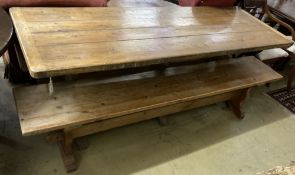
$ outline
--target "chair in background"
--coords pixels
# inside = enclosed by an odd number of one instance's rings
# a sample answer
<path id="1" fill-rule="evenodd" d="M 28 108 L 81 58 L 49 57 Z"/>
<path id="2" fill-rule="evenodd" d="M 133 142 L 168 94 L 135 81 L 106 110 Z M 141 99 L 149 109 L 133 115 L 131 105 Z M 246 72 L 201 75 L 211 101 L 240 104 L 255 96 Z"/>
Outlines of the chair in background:
<path id="1" fill-rule="evenodd" d="M 238 56 L 251 55 L 255 55 L 262 61 L 266 64 L 275 69 L 280 69 L 276 67 L 280 67 L 282 66 L 277 66 L 279 61 L 280 63 L 282 60 L 283 59 L 288 59 L 288 53 L 283 50 L 278 48 L 279 49 L 272 49 L 258 53 L 260 52 L 243 53 L 240 55 Z M 265 10 L 265 6 L 267 2 L 267 0 L 241 0 L 238 5 L 239 6 L 250 14 L 258 19 L 264 21 L 264 23 L 266 19 Z"/>
<path id="2" fill-rule="evenodd" d="M 289 56 L 288 52 L 284 50 L 279 48 L 274 48 L 276 49 L 271 49 L 265 50 L 257 54 L 255 56 L 268 65 L 277 70 L 283 67 L 284 66 L 280 66 L 285 62 L 289 60 Z M 240 4 L 241 7 L 249 13 L 259 19 L 265 22 L 266 22 L 266 17 L 267 15 L 266 10 L 268 10 L 267 5 L 267 0 L 243 0 Z M 278 25 L 275 25 L 272 27 L 277 28 Z"/>
<path id="3" fill-rule="evenodd" d="M 267 0 L 243 0 L 243 1 L 240 6 L 252 15 L 268 24 L 273 27 L 273 28 L 278 29 L 280 25 L 281 25 L 288 28 L 288 31 L 290 31 L 290 27 L 289 27 L 284 23 L 280 20 L 275 17 L 269 10 L 268 6 L 267 5 Z M 277 70 L 282 68 L 283 63 L 287 62 L 290 59 L 288 51 L 284 50 L 280 48 L 274 48 L 276 49 L 272 49 L 264 50 L 256 55 L 256 57 L 273 68 Z M 267 20 L 269 19 L 270 21 Z"/>
<path id="4" fill-rule="evenodd" d="M 234 6 L 236 1 L 234 0 L 178 0 L 178 4 L 181 6 L 192 6 L 190 7 L 197 6 L 208 6 L 219 7 L 223 7 Z"/>
<path id="5" fill-rule="evenodd" d="M 292 46 L 286 49 L 277 48 L 273 49 L 264 50 L 256 55 L 257 58 L 276 69 L 282 67 L 279 63 L 283 63 L 283 64 L 290 60 L 290 59 L 295 58 L 295 44 L 292 45 Z M 285 22 L 274 15 L 266 3 L 264 9 L 264 10 L 269 19 L 276 23 L 276 24 L 285 28 L 291 35 L 286 37 L 290 39 L 295 40 L 295 35 L 294 28 L 290 25 Z M 292 83 L 295 73 L 295 67 L 294 65 L 289 73 L 287 87 L 290 91 Z"/>
<path id="6" fill-rule="evenodd" d="M 241 7 L 243 9 L 250 13 L 252 15 L 256 17 L 261 20 L 263 17 L 265 13 L 264 8 L 264 7 L 266 4 L 266 0 L 242 0 L 239 4 Z"/>

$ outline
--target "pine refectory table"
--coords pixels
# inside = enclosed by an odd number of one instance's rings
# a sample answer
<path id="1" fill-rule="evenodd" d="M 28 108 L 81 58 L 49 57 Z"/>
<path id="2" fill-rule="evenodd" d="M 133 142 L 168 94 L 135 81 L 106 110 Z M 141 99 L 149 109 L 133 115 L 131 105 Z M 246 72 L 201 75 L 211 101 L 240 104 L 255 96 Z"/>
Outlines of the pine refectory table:
<path id="1" fill-rule="evenodd" d="M 68 172 L 77 168 L 73 154 L 72 145 L 73 139 L 117 127 L 182 111 L 219 102 L 226 101 L 232 110 L 238 117 L 242 118 L 241 105 L 251 87 L 280 79 L 280 75 L 253 57 L 231 58 L 224 58 L 224 56 L 238 53 L 258 51 L 277 47 L 286 48 L 292 44 L 291 40 L 286 39 L 283 35 L 259 21 L 239 8 L 230 8 L 222 9 L 206 7 L 130 7 L 122 8 L 118 7 L 98 8 L 12 8 L 10 11 L 21 47 L 31 76 L 38 79 L 61 76 L 78 76 L 92 72 L 101 72 L 112 71 L 123 72 L 128 69 L 144 69 L 151 66 L 154 70 L 123 76 L 112 81 L 99 81 L 93 76 L 89 82 L 78 83 L 74 81 L 57 82 L 14 88 L 14 94 L 22 132 L 24 136 L 45 133 L 49 133 L 49 139 L 59 143 L 65 166 Z"/>

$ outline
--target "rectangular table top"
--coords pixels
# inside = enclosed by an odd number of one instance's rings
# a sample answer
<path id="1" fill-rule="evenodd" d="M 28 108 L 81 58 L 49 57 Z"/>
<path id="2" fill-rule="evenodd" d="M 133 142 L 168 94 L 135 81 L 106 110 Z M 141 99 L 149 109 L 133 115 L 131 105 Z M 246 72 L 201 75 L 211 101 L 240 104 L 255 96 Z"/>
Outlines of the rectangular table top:
<path id="1" fill-rule="evenodd" d="M 32 77 L 39 78 L 71 74 L 126 68 L 173 62 L 180 62 L 195 59 L 225 55 L 232 53 L 246 51 L 255 51 L 277 47 L 287 47 L 293 44 L 291 40 L 286 39 L 283 35 L 259 21 L 239 8 L 230 8 L 222 9 L 206 7 L 175 7 L 132 7 L 120 8 L 116 7 L 98 8 L 12 8 L 10 11 L 25 59 Z"/>

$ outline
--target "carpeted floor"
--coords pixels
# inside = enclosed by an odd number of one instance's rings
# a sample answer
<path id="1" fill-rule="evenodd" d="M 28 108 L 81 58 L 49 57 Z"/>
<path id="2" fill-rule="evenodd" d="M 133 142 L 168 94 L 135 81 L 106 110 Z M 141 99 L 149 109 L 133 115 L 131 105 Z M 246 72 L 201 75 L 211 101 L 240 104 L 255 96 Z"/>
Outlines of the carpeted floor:
<path id="1" fill-rule="evenodd" d="M 277 101 L 284 106 L 294 114 L 295 114 L 295 90 L 294 86 L 289 92 L 285 86 L 284 88 L 282 88 L 268 92 L 269 95 Z"/>

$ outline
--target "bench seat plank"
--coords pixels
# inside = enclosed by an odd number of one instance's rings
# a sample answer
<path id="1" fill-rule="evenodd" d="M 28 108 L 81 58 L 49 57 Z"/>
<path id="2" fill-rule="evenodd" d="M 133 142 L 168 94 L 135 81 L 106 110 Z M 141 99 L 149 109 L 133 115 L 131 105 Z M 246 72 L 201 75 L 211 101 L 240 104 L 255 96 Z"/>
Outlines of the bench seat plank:
<path id="1" fill-rule="evenodd" d="M 59 83 L 55 84 L 55 93 L 50 98 L 48 95 L 48 85 L 40 85 L 24 87 L 18 87 L 14 89 L 15 99 L 23 135 L 29 135 L 43 133 L 69 127 L 75 127 L 92 122 L 105 120 L 130 114 L 159 108 L 208 97 L 254 86 L 282 78 L 282 76 L 253 57 L 245 57 L 245 58 L 221 60 L 182 68 L 168 68 L 166 71 L 166 76 L 158 76 L 151 78 L 146 78 L 101 84 L 83 85 L 77 86 L 64 83 Z"/>

